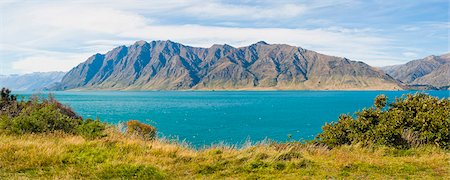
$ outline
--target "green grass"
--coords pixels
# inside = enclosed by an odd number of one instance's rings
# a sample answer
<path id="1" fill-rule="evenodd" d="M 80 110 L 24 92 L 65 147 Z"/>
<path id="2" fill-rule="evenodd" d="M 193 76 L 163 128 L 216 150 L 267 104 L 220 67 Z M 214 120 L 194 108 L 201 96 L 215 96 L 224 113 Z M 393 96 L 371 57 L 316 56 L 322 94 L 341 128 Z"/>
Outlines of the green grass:
<path id="1" fill-rule="evenodd" d="M 300 178 L 313 179 L 335 178 L 342 179 L 364 179 L 368 178 L 383 179 L 399 178 L 404 179 L 450 179 L 450 151 L 432 146 L 426 146 L 404 150 L 386 147 L 371 148 L 354 145 L 336 147 L 331 150 L 321 146 L 307 145 L 298 143 L 282 144 L 260 144 L 239 149 L 223 146 L 197 150 L 161 140 L 146 141 L 139 138 L 123 134 L 110 129 L 107 137 L 91 140 L 75 135 L 60 133 L 15 135 L 0 134 L 0 179 L 7 178 L 26 178 L 33 179 L 37 178 L 62 179 L 84 178 L 93 179 L 129 178 L 148 179 L 208 179 L 235 178 L 242 179 L 273 178 L 296 179 Z"/>
<path id="2" fill-rule="evenodd" d="M 386 105 L 386 97 L 380 96 L 376 98 L 374 107 L 358 112 L 356 120 L 349 116 L 341 116 L 337 122 L 325 125 L 324 130 L 315 140 L 305 143 L 296 142 L 282 143 L 267 142 L 241 148 L 220 145 L 200 150 L 196 150 L 172 141 L 155 138 L 156 128 L 134 121 L 127 122 L 127 133 L 120 132 L 121 128 L 95 120 L 81 118 L 72 110 L 52 98 L 28 101 L 19 101 L 6 89 L 2 89 L 0 101 L 0 179 L 282 179 L 439 179 L 450 179 L 450 151 L 448 147 L 450 100 L 442 100 L 422 94 L 408 95 L 406 99 L 398 99 L 386 112 L 380 109 Z"/>

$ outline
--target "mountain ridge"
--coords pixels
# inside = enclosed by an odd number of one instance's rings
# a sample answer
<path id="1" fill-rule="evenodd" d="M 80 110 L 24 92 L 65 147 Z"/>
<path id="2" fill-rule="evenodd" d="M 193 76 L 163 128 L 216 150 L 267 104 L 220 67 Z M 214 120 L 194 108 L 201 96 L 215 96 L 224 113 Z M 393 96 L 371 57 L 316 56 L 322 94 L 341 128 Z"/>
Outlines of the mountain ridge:
<path id="1" fill-rule="evenodd" d="M 443 87 L 450 86 L 450 53 L 446 53 L 438 56 L 433 55 L 420 59 L 413 60 L 408 62 L 404 64 L 384 67 L 381 69 L 396 79 L 406 84 L 413 85 L 430 85 L 438 88 Z"/>
<path id="2" fill-rule="evenodd" d="M 138 41 L 129 46 L 119 46 L 104 54 L 96 54 L 90 57 L 84 62 L 75 67 L 65 75 L 57 89 L 65 90 L 70 89 L 141 90 L 173 90 L 202 89 L 206 90 L 285 89 L 316 89 L 320 90 L 349 89 L 402 89 L 397 81 L 380 70 L 359 61 L 352 61 L 346 58 L 325 55 L 298 47 L 285 44 L 269 44 L 263 41 L 242 47 L 234 47 L 226 44 L 222 45 L 215 44 L 208 48 L 191 47 L 168 40 L 169 41 Z"/>
<path id="3" fill-rule="evenodd" d="M 21 75 L 17 74 L 7 75 L 0 75 L 0 87 L 6 87 L 12 90 L 17 91 L 35 91 L 46 90 L 46 89 L 54 86 L 55 84 L 60 82 L 65 74 L 65 72 L 59 71 L 54 71 L 52 72 L 35 72 Z"/>

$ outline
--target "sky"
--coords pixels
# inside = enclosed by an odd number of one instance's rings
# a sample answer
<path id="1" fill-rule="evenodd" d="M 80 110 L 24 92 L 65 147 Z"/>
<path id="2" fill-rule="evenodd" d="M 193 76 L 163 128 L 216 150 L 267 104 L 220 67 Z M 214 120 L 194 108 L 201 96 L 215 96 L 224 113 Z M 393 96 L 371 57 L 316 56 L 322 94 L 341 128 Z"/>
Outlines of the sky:
<path id="1" fill-rule="evenodd" d="M 269 1 L 248 0 L 238 1 L 174 0 L 152 1 L 124 0 L 76 0 L 68 1 L 46 0 L 23 1 L 13 0 L 0 0 L 0 74 L 21 74 L 33 72 L 67 71 L 82 62 L 95 53 L 105 53 L 117 46 L 130 45 L 139 40 L 169 40 L 197 47 L 209 47 L 215 44 L 227 44 L 237 47 L 247 46 L 262 40 L 272 44 L 288 44 L 330 55 L 338 56 L 364 62 L 377 67 L 404 63 L 431 55 L 438 55 L 450 52 L 450 41 L 449 0 L 366 0 L 362 1 L 350 0 L 289 0 Z"/>

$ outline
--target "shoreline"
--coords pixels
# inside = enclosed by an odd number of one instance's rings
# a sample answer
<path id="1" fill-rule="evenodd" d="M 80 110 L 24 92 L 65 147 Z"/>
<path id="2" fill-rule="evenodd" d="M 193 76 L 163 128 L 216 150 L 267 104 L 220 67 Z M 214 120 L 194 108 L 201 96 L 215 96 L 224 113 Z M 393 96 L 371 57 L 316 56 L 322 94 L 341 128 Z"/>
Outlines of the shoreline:
<path id="1" fill-rule="evenodd" d="M 14 91 L 17 92 L 34 92 L 38 93 L 57 92 L 297 92 L 353 92 L 373 92 L 377 91 L 384 92 L 419 91 L 450 91 L 449 89 L 430 89 L 426 90 L 418 89 L 412 89 L 392 90 L 384 89 L 386 90 L 380 89 L 382 90 L 374 89 L 338 89 L 334 90 L 312 89 L 216 89 L 209 90 L 205 89 L 199 89 L 177 90 L 134 90 L 102 89 L 72 89 L 68 90 L 56 90 L 34 91 Z"/>

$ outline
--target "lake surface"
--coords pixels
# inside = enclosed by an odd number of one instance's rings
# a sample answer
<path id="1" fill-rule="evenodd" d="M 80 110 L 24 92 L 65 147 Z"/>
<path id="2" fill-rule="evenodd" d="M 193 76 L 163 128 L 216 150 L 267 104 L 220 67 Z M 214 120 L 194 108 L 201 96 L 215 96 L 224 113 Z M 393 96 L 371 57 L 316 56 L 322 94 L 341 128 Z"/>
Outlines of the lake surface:
<path id="1" fill-rule="evenodd" d="M 290 134 L 294 140 L 307 140 L 312 139 L 321 131 L 321 127 L 327 122 L 336 121 L 339 115 L 343 113 L 352 113 L 362 108 L 371 106 L 375 97 L 380 94 L 386 94 L 390 100 L 408 93 L 415 93 L 415 91 L 157 91 L 123 92 L 119 91 L 109 92 L 91 92 L 53 92 L 58 100 L 70 106 L 81 115 L 86 118 L 94 118 L 98 117 L 103 121 L 114 123 L 124 122 L 131 119 L 135 119 L 153 125 L 158 128 L 159 136 L 176 137 L 198 147 L 219 143 L 234 144 L 241 144 L 247 140 L 258 141 L 267 138 L 278 141 L 287 141 Z M 441 97 L 450 97 L 450 91 L 424 91 L 431 95 Z M 30 92 L 19 92 L 18 94 L 28 96 Z"/>

